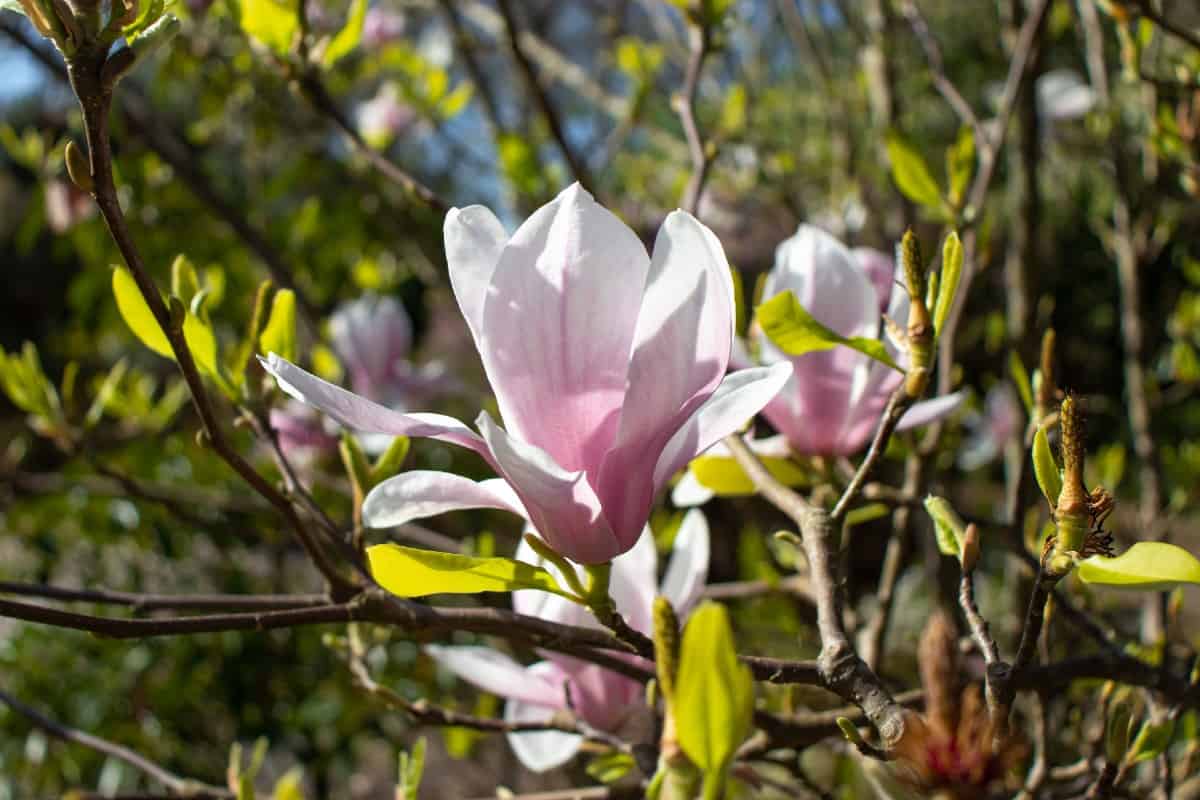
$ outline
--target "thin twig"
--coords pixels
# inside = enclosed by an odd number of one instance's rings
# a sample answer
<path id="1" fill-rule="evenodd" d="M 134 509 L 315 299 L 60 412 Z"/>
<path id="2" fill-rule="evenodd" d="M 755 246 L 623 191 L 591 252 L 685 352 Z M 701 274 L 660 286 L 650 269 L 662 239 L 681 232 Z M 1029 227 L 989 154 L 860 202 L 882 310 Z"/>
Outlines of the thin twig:
<path id="1" fill-rule="evenodd" d="M 559 113 L 548 93 L 540 80 L 535 66 L 521 45 L 521 39 L 511 0 L 497 0 L 497 8 L 502 16 L 510 50 L 524 78 L 527 89 L 535 102 L 573 177 L 587 190 L 594 193 L 596 184 L 585 161 L 577 155 L 567 139 L 566 130 Z"/>
<path id="2" fill-rule="evenodd" d="M 696 213 L 712 161 L 711 154 L 701 134 L 696 116 L 696 102 L 702 69 L 711 47 L 711 36 L 707 26 L 688 23 L 689 56 L 680 96 L 676 100 L 676 110 L 680 117 L 687 141 L 692 168 L 682 201 L 682 208 L 690 213 Z"/>
<path id="3" fill-rule="evenodd" d="M 214 611 L 281 610 L 329 605 L 328 597 L 316 594 L 281 595 L 271 594 L 200 594 L 178 595 L 128 592 L 105 589 L 78 589 L 42 584 L 0 581 L 0 594 L 34 597 L 71 602 L 82 602 L 128 606 L 136 613 L 169 610 Z"/>
<path id="4" fill-rule="evenodd" d="M 229 800 L 234 795 L 226 789 L 186 778 L 176 774 L 127 747 L 76 729 L 55 721 L 36 709 L 18 700 L 6 692 L 0 690 L 0 702 L 27 719 L 44 732 L 56 738 L 89 748 L 126 764 L 167 788 L 172 794 L 184 796 L 198 800 Z"/>
<path id="5" fill-rule="evenodd" d="M 832 511 L 831 517 L 835 524 L 839 524 L 843 521 L 851 503 L 857 498 L 859 492 L 886 451 L 892 435 L 904 413 L 915 399 L 909 395 L 902 384 L 893 392 L 883 413 L 866 455 Z"/>

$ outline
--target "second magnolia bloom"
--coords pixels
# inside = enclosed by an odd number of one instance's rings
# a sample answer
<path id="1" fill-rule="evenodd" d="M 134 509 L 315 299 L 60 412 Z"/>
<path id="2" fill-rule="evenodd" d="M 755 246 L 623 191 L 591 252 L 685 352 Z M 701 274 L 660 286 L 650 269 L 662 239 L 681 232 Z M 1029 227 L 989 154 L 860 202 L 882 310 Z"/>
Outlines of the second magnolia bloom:
<path id="1" fill-rule="evenodd" d="M 656 494 L 688 461 L 745 423 L 769 402 L 792 373 L 788 362 L 726 374 L 734 335 L 734 296 L 728 262 L 716 237 L 690 214 L 676 210 L 665 219 L 650 256 L 635 233 L 576 184 L 534 214 L 510 237 L 493 213 L 480 205 L 450 211 L 444 228 L 451 283 L 497 399 L 504 428 L 485 411 L 476 420 L 479 433 L 443 415 L 400 413 L 329 384 L 273 355 L 264 363 L 284 390 L 357 430 L 444 440 L 477 451 L 503 479 L 478 483 L 446 472 L 403 476 L 364 513 L 368 525 L 388 525 L 456 508 L 500 508 L 526 516 L 555 550 L 579 563 L 602 563 L 630 549 L 641 534 Z"/>

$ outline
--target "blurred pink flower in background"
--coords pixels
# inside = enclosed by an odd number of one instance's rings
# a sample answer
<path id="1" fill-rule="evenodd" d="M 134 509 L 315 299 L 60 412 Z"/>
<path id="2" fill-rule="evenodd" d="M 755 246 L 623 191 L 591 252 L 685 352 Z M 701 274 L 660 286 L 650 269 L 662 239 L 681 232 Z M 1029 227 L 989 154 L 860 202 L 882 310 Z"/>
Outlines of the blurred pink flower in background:
<path id="1" fill-rule="evenodd" d="M 357 129 L 365 141 L 374 148 L 381 149 L 387 146 L 393 139 L 411 126 L 417 119 L 416 112 L 408 105 L 400 100 L 393 84 L 384 84 L 373 98 L 360 104 L 356 110 Z"/>
<path id="2" fill-rule="evenodd" d="M 757 413 L 779 390 L 792 371 L 788 362 L 726 374 L 733 339 L 734 299 L 729 267 L 717 238 L 692 216 L 679 210 L 666 217 L 650 258 L 636 234 L 576 183 L 534 214 L 510 237 L 493 213 L 480 206 L 452 210 L 446 217 L 445 236 L 451 283 L 478 349 L 505 425 L 502 429 L 485 410 L 476 420 L 480 435 L 453 418 L 434 414 L 403 414 L 329 384 L 272 354 L 264 363 L 282 389 L 359 431 L 434 438 L 475 450 L 504 480 L 476 482 L 448 473 L 433 473 L 418 492 L 397 493 L 389 514 L 396 518 L 426 516 L 429 508 L 500 508 L 525 516 L 556 551 L 579 563 L 603 563 L 635 546 L 657 493 L 681 467 Z"/>
<path id="3" fill-rule="evenodd" d="M 377 4 L 371 7 L 365 15 L 361 37 L 361 45 L 368 50 L 375 49 L 399 38 L 403 35 L 406 25 L 406 19 L 402 14 L 382 7 Z"/>
<path id="4" fill-rule="evenodd" d="M 437 662 L 473 685 L 507 699 L 503 718 L 508 722 L 545 722 L 557 712 L 568 710 L 593 728 L 615 733 L 637 708 L 644 707 L 645 690 L 641 683 L 599 666 L 553 652 L 544 652 L 545 660 L 525 667 L 505 654 L 487 647 L 461 646 L 429 646 L 425 649 Z M 688 614 L 699 598 L 707 577 L 710 549 L 708 524 L 700 511 L 687 512 L 674 541 L 673 552 L 660 587 L 657 580 L 657 557 L 652 533 L 647 526 L 634 548 L 613 560 L 610 589 L 619 611 L 630 625 L 646 635 L 652 635 L 652 605 L 657 592 L 668 598 L 681 618 Z M 583 738 L 576 734 L 557 731 L 510 733 L 506 736 L 519 760 L 529 769 L 540 772 L 565 764 L 579 751 Z M 589 610 L 560 596 L 532 589 L 513 593 L 513 607 L 518 613 L 573 626 L 600 627 Z M 548 568 L 562 581 L 556 568 L 543 560 L 523 541 L 516 559 Z"/>
<path id="5" fill-rule="evenodd" d="M 91 197 L 68 180 L 54 179 L 46 182 L 44 189 L 45 215 L 48 227 L 56 234 L 61 234 L 83 221 L 95 215 L 96 207 Z"/>
<path id="6" fill-rule="evenodd" d="M 1014 434 L 1024 423 L 1023 410 L 1012 388 L 1007 383 L 999 383 L 987 392 L 983 413 L 968 417 L 965 424 L 971 431 L 958 457 L 958 465 L 965 470 L 976 469 L 989 463 L 1002 453 Z"/>
<path id="7" fill-rule="evenodd" d="M 330 333 L 332 345 L 355 391 L 370 399 L 398 408 L 427 403 L 434 397 L 456 390 L 459 386 L 440 361 L 432 361 L 418 367 L 411 360 L 413 333 L 410 317 L 400 302 L 394 298 L 367 295 L 342 305 L 330 317 Z M 292 401 L 270 411 L 270 421 L 286 453 L 305 459 L 337 449 L 337 427 L 311 407 L 297 401 Z M 370 451 L 383 451 L 391 441 L 392 436 L 365 436 L 362 443 Z"/>
<path id="8" fill-rule="evenodd" d="M 763 414 L 796 452 L 811 455 L 849 455 L 862 449 L 869 441 L 890 395 L 902 383 L 902 374 L 846 346 L 789 358 L 757 330 L 753 332 L 763 363 L 790 362 L 795 370 L 783 389 L 763 410 Z M 892 261 L 878 251 L 863 249 L 852 251 L 822 229 L 802 224 L 797 232 L 778 246 L 775 265 L 765 281 L 763 297 L 768 299 L 790 288 L 800 302 L 818 321 L 844 337 L 881 337 L 881 309 L 900 326 L 907 322 L 909 297 L 895 281 Z M 947 414 L 959 405 L 963 397 L 958 393 L 917 403 L 900 419 L 899 431 L 926 424 Z M 903 367 L 907 357 L 888 338 L 884 340 L 893 358 Z"/>

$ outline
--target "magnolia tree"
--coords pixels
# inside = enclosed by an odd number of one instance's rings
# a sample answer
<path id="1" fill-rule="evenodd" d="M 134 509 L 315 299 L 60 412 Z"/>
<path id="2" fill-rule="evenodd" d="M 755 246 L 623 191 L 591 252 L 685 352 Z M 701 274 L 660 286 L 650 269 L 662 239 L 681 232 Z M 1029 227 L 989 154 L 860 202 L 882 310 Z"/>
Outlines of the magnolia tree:
<path id="1" fill-rule="evenodd" d="M 14 224 L 3 230 L 12 292 L 69 319 L 0 359 L 7 409 L 0 475 L 4 539 L 1 797 L 275 797 L 777 798 L 1200 797 L 1200 661 L 1185 586 L 1200 583 L 1195 534 L 1197 326 L 1200 20 L 1188 3 L 1014 1 L 998 8 L 927 2 L 874 2 L 400 3 L 7 0 L 2 22 L 20 72 L 36 76 L 40 116 L 11 103 L 2 136 Z M 71 264 L 63 293 L 35 288 L 64 261 Z"/>

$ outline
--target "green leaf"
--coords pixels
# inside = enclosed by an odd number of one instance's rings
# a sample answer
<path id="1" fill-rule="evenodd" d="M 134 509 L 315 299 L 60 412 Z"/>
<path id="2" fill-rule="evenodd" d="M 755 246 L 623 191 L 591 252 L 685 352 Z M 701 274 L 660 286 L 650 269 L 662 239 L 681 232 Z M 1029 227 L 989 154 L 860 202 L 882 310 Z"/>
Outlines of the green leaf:
<path id="1" fill-rule="evenodd" d="M 1036 480 L 1044 495 L 1052 507 L 1056 507 L 1062 488 L 1062 479 L 1060 470 L 1054 458 L 1044 429 L 1039 426 L 1035 433 L 1032 451 L 1032 456 Z"/>
<path id="2" fill-rule="evenodd" d="M 1127 759 L 1130 763 L 1135 764 L 1152 759 L 1162 754 L 1170 744 L 1174 736 L 1175 722 L 1172 718 L 1156 722 L 1147 719 L 1141 727 L 1128 752 Z"/>
<path id="3" fill-rule="evenodd" d="M 961 277 L 963 258 L 963 247 L 956 232 L 951 231 L 944 242 L 942 264 L 939 281 L 939 288 L 934 313 L 935 336 L 940 334 L 944 323 L 950 312 Z"/>
<path id="4" fill-rule="evenodd" d="M 296 328 L 295 295 L 291 289 L 281 289 L 274 296 L 268 321 L 259 338 L 259 343 L 264 353 L 275 353 L 287 360 L 294 361 L 296 356 Z"/>
<path id="5" fill-rule="evenodd" d="M 689 469 L 700 484 L 720 496 L 744 496 L 754 494 L 757 490 L 753 483 L 733 458 L 722 456 L 701 456 L 690 462 Z M 788 486 L 804 486 L 810 483 L 809 476 L 791 460 L 778 457 L 759 457 L 762 462 L 776 479 Z"/>
<path id="6" fill-rule="evenodd" d="M 949 183 L 949 201 L 955 208 L 961 206 L 974 171 L 976 148 L 973 128 L 969 125 L 964 125 L 960 128 L 956 141 L 946 152 L 946 164 Z"/>
<path id="7" fill-rule="evenodd" d="M 924 507 L 935 524 L 935 534 L 939 551 L 944 555 L 959 558 L 962 551 L 962 540 L 965 533 L 966 525 L 946 499 L 933 495 L 928 495 L 924 501 Z"/>
<path id="8" fill-rule="evenodd" d="M 303 787 L 303 770 L 299 767 L 293 767 L 277 780 L 272 790 L 272 800 L 304 800 Z"/>
<path id="9" fill-rule="evenodd" d="M 1016 350 L 1010 350 L 1008 364 L 1010 374 L 1019 394 L 1027 413 L 1033 413 L 1033 394 L 1029 375 L 1019 355 Z"/>
<path id="10" fill-rule="evenodd" d="M 756 312 L 758 321 L 763 331 L 773 343 L 789 355 L 796 356 L 808 353 L 828 350 L 840 345 L 848 346 L 898 371 L 904 372 L 892 359 L 883 342 L 877 339 L 864 337 L 844 337 L 829 329 L 817 320 L 804 308 L 791 290 L 786 290 L 758 306 Z"/>
<path id="11" fill-rule="evenodd" d="M 483 558 L 414 548 L 393 544 L 383 544 L 367 548 L 370 569 L 375 580 L 386 590 L 400 597 L 419 597 L 434 594 L 473 594 L 483 592 L 506 592 L 522 589 L 538 589 L 574 599 L 572 595 L 561 589 L 547 570 L 514 559 L 495 557 Z"/>
<path id="12" fill-rule="evenodd" d="M 1077 572 L 1083 582 L 1133 590 L 1169 590 L 1182 583 L 1200 584 L 1200 561 L 1184 548 L 1166 542 L 1137 542 L 1118 557 L 1112 558 L 1093 556 L 1080 562 Z"/>
<path id="13" fill-rule="evenodd" d="M 296 3 L 285 4 L 269 0 L 242 0 L 240 21 L 243 32 L 279 54 L 284 54 L 291 48 L 293 39 L 299 27 Z"/>
<path id="14" fill-rule="evenodd" d="M 142 343 L 157 354 L 174 360 L 174 354 L 166 335 L 156 320 L 131 274 L 126 269 L 119 267 L 113 271 L 112 287 L 119 311 L 125 323 Z M 218 376 L 216 338 L 211 328 L 190 312 L 184 318 L 183 331 L 185 340 L 200 371 L 214 377 Z"/>
<path id="15" fill-rule="evenodd" d="M 398 473 L 409 451 L 411 442 L 408 437 L 399 436 L 394 438 L 386 450 L 372 465 L 369 472 L 369 480 L 372 487 L 384 480 Z"/>
<path id="16" fill-rule="evenodd" d="M 601 783 L 608 784 L 614 783 L 622 778 L 635 767 L 636 763 L 632 755 L 617 751 L 613 751 L 593 758 L 586 767 L 587 774 Z"/>
<path id="17" fill-rule="evenodd" d="M 352 0 L 348 18 L 345 25 L 330 42 L 323 56 L 323 62 L 326 67 L 331 66 L 357 47 L 361 39 L 368 4 L 367 0 Z"/>
<path id="18" fill-rule="evenodd" d="M 419 788 L 422 780 L 425 763 L 425 758 L 427 739 L 422 736 L 417 739 L 412 748 L 411 753 L 401 752 L 399 756 L 398 781 L 396 795 L 396 800 L 417 800 Z"/>
<path id="19" fill-rule="evenodd" d="M 883 517 L 889 514 L 891 509 L 886 503 L 871 503 L 866 505 L 854 508 L 845 515 L 845 527 L 853 527 L 867 523 Z"/>
<path id="20" fill-rule="evenodd" d="M 723 776 L 737 748 L 750 732 L 754 706 L 754 683 L 749 668 L 739 662 L 726 608 L 708 601 L 693 614 L 684 631 L 673 709 L 680 744 L 688 758 L 706 774 L 706 783 L 723 781 Z"/>
<path id="21" fill-rule="evenodd" d="M 943 208 L 943 202 L 941 189 L 918 151 L 898 133 L 893 131 L 888 134 L 886 140 L 887 153 L 891 166 L 893 179 L 900 190 L 906 197 L 920 205 L 939 210 Z"/>

